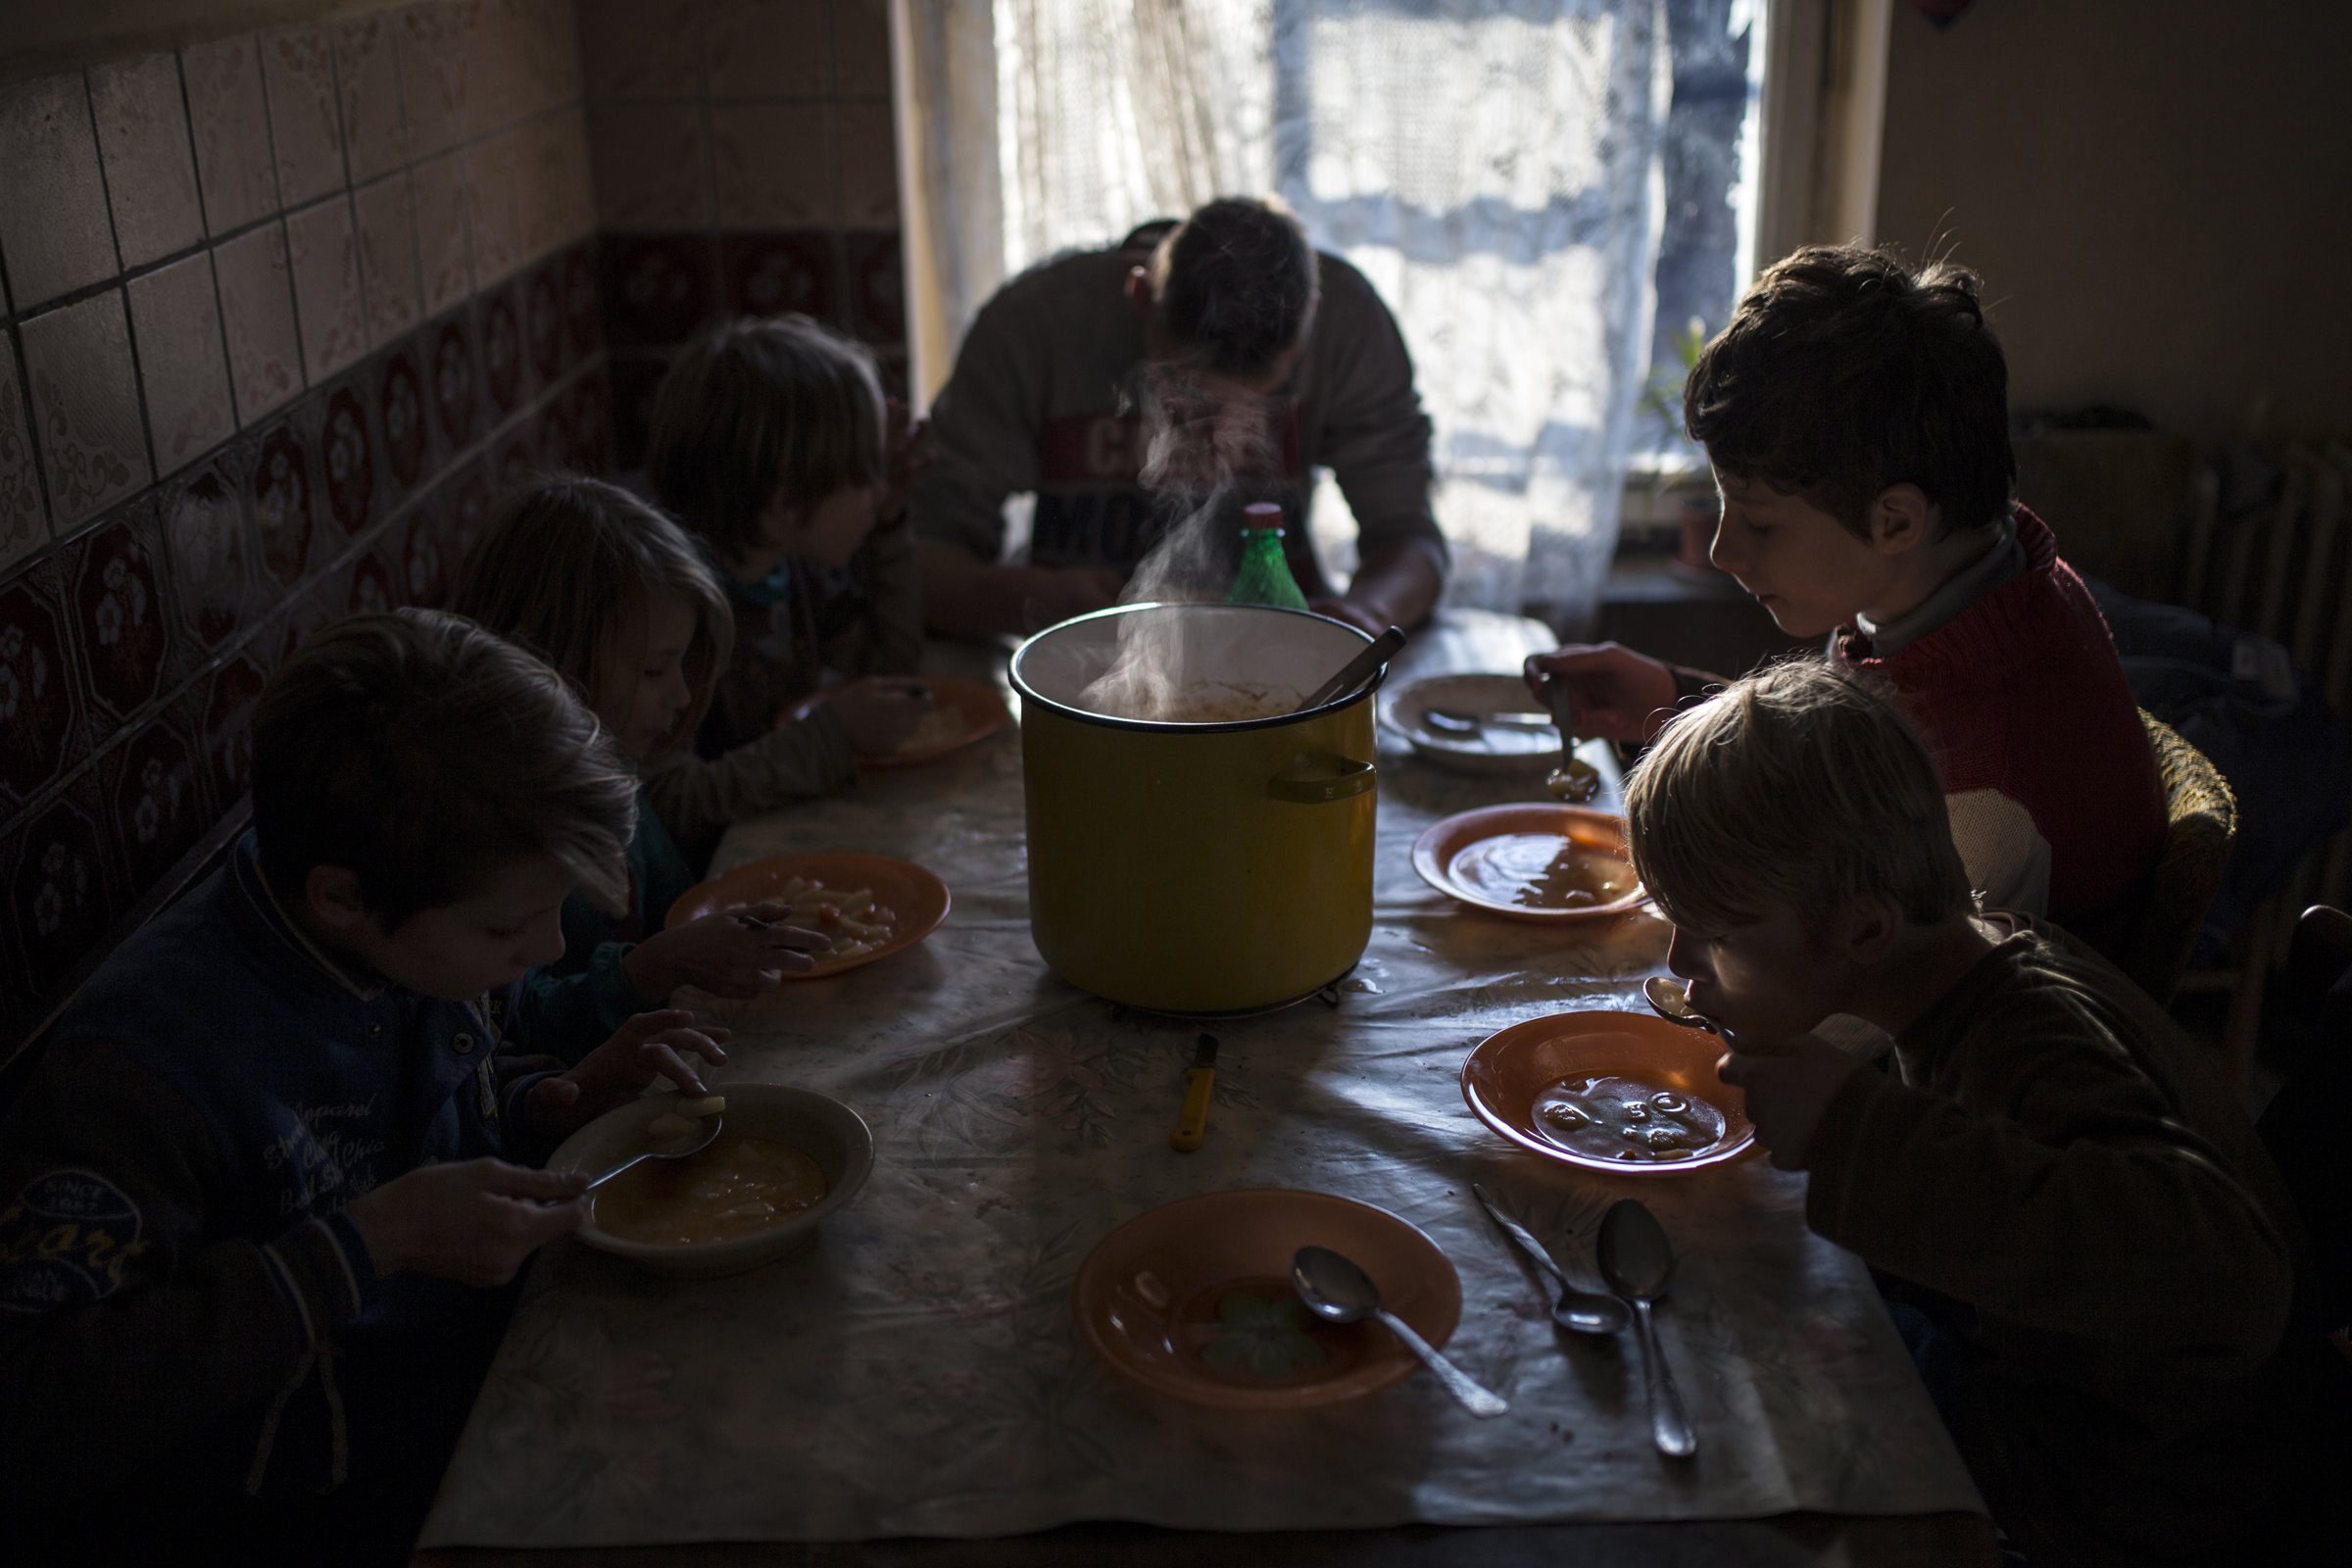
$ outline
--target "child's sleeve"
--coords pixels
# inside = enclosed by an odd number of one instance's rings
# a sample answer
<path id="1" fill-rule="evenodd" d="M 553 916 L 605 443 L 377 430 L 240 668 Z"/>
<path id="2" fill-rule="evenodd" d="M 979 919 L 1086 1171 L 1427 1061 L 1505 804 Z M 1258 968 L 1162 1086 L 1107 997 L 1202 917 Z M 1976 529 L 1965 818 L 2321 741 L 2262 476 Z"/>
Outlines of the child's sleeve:
<path id="1" fill-rule="evenodd" d="M 823 663 L 847 676 L 911 673 L 919 667 L 924 647 L 919 565 L 912 529 L 903 517 L 874 530 L 852 566 L 860 601 L 857 617 L 827 640 L 822 651 Z"/>
<path id="2" fill-rule="evenodd" d="M 1945 796 L 1953 840 L 1973 889 L 1982 894 L 1985 908 L 2017 910 L 2040 917 L 2048 912 L 2051 849 L 2023 804 L 1994 788 L 1978 788 Z"/>
<path id="3" fill-rule="evenodd" d="M 520 1048 L 572 1064 L 604 1043 L 631 1016 L 664 1005 L 667 1000 L 642 997 L 622 966 L 632 944 L 608 940 L 591 949 L 585 966 L 559 975 L 545 968 L 531 970 L 517 989 L 510 1027 Z"/>
<path id="4" fill-rule="evenodd" d="M 786 722 L 747 744 L 710 759 L 683 752 L 659 760 L 646 773 L 647 798 L 680 850 L 696 864 L 704 863 L 727 825 L 797 801 L 842 789 L 856 780 L 856 764 L 842 721 L 826 705 L 818 704 L 808 718 Z"/>
<path id="5" fill-rule="evenodd" d="M 2117 1041 L 2040 1026 L 2014 1013 L 1971 1030 L 1970 1047 L 1995 1035 L 2002 1041 L 1994 1071 L 1969 1079 L 1970 1103 L 1871 1071 L 1853 1073 L 1830 1104 L 1809 1150 L 1808 1220 L 1817 1232 L 1885 1270 L 2018 1325 L 2175 1354 L 2218 1380 L 2247 1373 L 2274 1350 L 2287 1322 L 2293 1279 L 2290 1245 L 2222 1154 L 2176 1117 L 2164 1095 Z"/>
<path id="6" fill-rule="evenodd" d="M 343 1216 L 302 1219 L 266 1243 L 219 1236 L 217 1215 L 227 1181 L 213 1133 L 181 1097 L 119 1053 L 95 1041 L 54 1049 L 7 1120 L 0 1162 L 0 1379 L 9 1406 L 0 1437 L 0 1499 L 64 1505 L 176 1454 L 240 1411 L 260 1412 L 300 1385 L 316 1348 L 365 1308 L 376 1285 L 364 1244 Z"/>

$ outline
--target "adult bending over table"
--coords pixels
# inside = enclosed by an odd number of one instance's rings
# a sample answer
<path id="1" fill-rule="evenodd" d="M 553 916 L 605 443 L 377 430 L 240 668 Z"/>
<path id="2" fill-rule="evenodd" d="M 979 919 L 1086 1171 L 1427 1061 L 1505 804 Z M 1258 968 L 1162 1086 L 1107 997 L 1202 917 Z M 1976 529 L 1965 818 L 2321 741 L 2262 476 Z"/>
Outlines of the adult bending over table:
<path id="1" fill-rule="evenodd" d="M 1431 507 L 1430 423 L 1419 403 L 1409 355 L 1388 309 L 1356 269 L 1311 247 L 1296 218 L 1275 202 L 1223 197 L 1183 220 L 1147 223 L 1113 248 L 1072 254 L 1034 268 L 1003 287 L 974 319 L 932 416 L 935 460 L 911 493 L 926 619 L 933 634 L 975 637 L 1022 630 L 1112 605 L 1168 527 L 1200 513 L 1201 550 L 1173 564 L 1183 575 L 1216 587 L 1230 571 L 1244 504 L 1270 499 L 1283 506 L 1291 566 L 1313 609 L 1372 631 L 1422 621 L 1442 590 L 1448 557 Z M 1313 467 L 1333 468 L 1359 525 L 1359 568 L 1344 594 L 1335 594 L 1315 558 L 1304 526 Z M 1025 491 L 1037 498 L 1027 561 L 1005 561 L 1004 499 Z"/>

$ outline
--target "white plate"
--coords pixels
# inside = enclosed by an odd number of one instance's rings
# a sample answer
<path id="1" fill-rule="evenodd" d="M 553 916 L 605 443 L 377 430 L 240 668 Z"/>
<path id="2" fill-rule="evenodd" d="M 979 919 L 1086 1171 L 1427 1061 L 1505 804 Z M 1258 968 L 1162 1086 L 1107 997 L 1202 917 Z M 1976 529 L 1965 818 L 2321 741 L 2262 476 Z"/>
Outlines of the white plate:
<path id="1" fill-rule="evenodd" d="M 1473 713 L 1538 711 L 1541 706 L 1517 674 L 1472 674 L 1432 677 L 1408 683 L 1382 695 L 1380 719 L 1432 760 L 1463 772 L 1537 775 L 1560 764 L 1562 752 L 1556 728 L 1488 725 L 1474 735 L 1457 735 L 1430 728 L 1424 716 L 1431 708 Z"/>

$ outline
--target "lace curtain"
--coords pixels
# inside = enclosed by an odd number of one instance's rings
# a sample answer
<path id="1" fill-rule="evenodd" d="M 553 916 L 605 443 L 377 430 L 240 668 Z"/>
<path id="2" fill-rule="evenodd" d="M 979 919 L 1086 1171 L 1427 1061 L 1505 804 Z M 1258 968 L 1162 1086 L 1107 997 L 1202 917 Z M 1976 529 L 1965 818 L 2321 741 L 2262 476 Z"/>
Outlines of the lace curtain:
<path id="1" fill-rule="evenodd" d="M 1613 548 L 1638 394 L 1648 357 L 1659 221 L 1660 147 L 1669 95 L 1668 38 L 1658 0 L 898 0 L 910 250 L 917 373 L 936 390 L 963 325 L 1001 279 L 1062 249 L 1112 241 L 1138 221 L 1180 214 L 1216 194 L 1279 191 L 1318 244 L 1361 268 L 1397 315 L 1436 431 L 1437 512 L 1455 552 L 1450 603 L 1535 611 L 1572 627 L 1591 619 Z M 1318 493 L 1314 533 L 1328 563 L 1352 567 L 1352 527 L 1335 486 Z"/>

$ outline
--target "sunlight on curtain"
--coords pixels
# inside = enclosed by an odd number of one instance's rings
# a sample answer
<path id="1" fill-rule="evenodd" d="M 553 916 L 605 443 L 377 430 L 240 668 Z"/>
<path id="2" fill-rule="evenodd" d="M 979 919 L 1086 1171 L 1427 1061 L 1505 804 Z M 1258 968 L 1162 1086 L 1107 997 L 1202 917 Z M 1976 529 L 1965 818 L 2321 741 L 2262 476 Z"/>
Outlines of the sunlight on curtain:
<path id="1" fill-rule="evenodd" d="M 1399 318 L 1437 433 L 1438 514 L 1456 554 L 1450 603 L 1537 610 L 1573 626 L 1590 620 L 1613 551 L 1636 401 L 1648 353 L 1660 211 L 1660 141 L 1669 98 L 1668 38 L 1658 0 L 993 0 L 998 137 L 991 169 L 967 138 L 931 137 L 942 178 L 990 191 L 1003 222 L 1002 276 L 1067 248 L 1111 242 L 1138 221 L 1182 213 L 1215 194 L 1280 191 L 1318 244 L 1361 268 Z M 1319 487 L 1315 533 L 1328 561 L 1346 569 L 1352 530 L 1335 487 Z M 964 296 L 934 302 L 958 332 L 995 281 L 963 266 Z M 924 28 L 903 34 L 919 53 Z"/>

